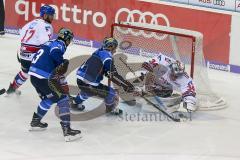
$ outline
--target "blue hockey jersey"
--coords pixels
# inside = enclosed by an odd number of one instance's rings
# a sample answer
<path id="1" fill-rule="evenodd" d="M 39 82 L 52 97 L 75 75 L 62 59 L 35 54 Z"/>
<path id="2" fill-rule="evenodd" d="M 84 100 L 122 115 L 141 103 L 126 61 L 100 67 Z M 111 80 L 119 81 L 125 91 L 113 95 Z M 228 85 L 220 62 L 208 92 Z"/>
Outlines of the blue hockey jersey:
<path id="1" fill-rule="evenodd" d="M 48 79 L 51 73 L 56 67 L 62 63 L 63 63 L 64 59 L 63 56 L 66 50 L 66 46 L 64 42 L 61 40 L 55 40 L 53 41 L 49 41 L 44 44 L 34 57 L 29 71 L 29 75 L 31 75 L 41 79 Z"/>
<path id="2" fill-rule="evenodd" d="M 90 58 L 81 66 L 80 67 L 77 72 L 77 78 L 83 81 L 88 84 L 95 86 L 98 86 L 99 84 L 102 80 L 104 75 L 105 75 L 111 70 L 112 62 L 112 55 L 110 51 L 100 48 L 92 54 Z"/>

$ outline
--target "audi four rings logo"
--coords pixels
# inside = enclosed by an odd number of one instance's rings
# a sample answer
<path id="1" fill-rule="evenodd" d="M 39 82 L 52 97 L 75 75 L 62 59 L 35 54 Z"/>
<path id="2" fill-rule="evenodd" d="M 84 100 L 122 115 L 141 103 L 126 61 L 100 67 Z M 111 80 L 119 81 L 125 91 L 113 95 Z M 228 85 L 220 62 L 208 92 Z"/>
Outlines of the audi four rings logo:
<path id="1" fill-rule="evenodd" d="M 153 14 L 153 13 L 148 11 L 146 12 L 142 12 L 138 10 L 130 10 L 127 8 L 122 8 L 118 10 L 115 16 L 115 23 L 117 23 L 121 22 L 129 24 L 140 24 L 144 26 L 144 24 L 147 25 L 151 25 L 155 26 L 160 25 L 159 23 L 159 19 L 161 19 L 165 22 L 166 26 L 170 26 L 170 23 L 168 19 L 165 15 L 161 13 Z M 157 35 L 157 34 L 153 32 L 149 33 L 145 33 L 143 30 L 135 31 L 129 28 L 130 29 L 122 29 L 119 27 L 117 27 L 117 30 L 122 33 L 124 34 L 128 34 L 131 33 L 132 35 L 137 36 L 141 35 L 145 37 L 146 38 L 151 38 L 153 37 L 157 39 L 162 40 L 166 38 L 168 36 L 166 35 Z M 147 22 L 147 17 L 150 17 L 150 23 Z M 128 15 L 124 17 L 125 19 L 122 18 L 122 16 L 127 14 Z M 161 25 L 163 25 L 162 23 Z"/>

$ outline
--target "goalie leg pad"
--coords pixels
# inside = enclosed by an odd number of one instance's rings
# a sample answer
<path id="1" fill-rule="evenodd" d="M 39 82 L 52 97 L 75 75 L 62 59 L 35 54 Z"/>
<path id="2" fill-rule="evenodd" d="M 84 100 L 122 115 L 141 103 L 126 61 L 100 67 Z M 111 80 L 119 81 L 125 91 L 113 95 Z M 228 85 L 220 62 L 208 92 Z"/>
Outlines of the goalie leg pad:
<path id="1" fill-rule="evenodd" d="M 177 93 L 173 94 L 169 97 L 164 98 L 162 97 L 154 96 L 150 96 L 149 99 L 151 101 L 155 104 L 160 106 L 164 107 L 165 110 L 171 113 L 172 112 L 174 112 L 178 110 L 179 109 L 182 98 L 183 97 L 179 94 L 175 94 Z"/>
<path id="2" fill-rule="evenodd" d="M 188 110 L 192 112 L 192 111 L 196 111 L 198 108 L 196 101 L 196 97 L 192 96 L 185 96 L 187 97 L 183 97 L 183 107 Z"/>

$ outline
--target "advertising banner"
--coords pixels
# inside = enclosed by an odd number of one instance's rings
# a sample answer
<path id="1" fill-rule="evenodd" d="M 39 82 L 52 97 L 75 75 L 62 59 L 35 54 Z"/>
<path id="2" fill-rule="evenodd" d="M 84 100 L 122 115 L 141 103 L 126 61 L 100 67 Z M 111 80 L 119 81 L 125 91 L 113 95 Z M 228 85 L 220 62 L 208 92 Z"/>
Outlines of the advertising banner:
<path id="1" fill-rule="evenodd" d="M 236 11 L 240 12 L 240 0 L 237 0 L 236 3 L 235 7 L 236 5 Z"/>
<path id="2" fill-rule="evenodd" d="M 105 37 L 110 35 L 110 27 L 113 22 L 138 22 L 152 24 L 159 24 L 174 27 L 198 31 L 204 35 L 204 52 L 206 59 L 227 64 L 229 63 L 229 56 L 230 40 L 229 36 L 231 23 L 231 16 L 223 14 L 184 8 L 146 2 L 129 0 L 81 0 L 29 0 L 27 1 L 17 0 L 6 1 L 6 25 L 10 32 L 18 33 L 14 28 L 20 28 L 32 19 L 39 17 L 39 9 L 42 4 L 51 4 L 56 10 L 56 20 L 52 23 L 56 33 L 61 27 L 68 27 L 72 29 L 76 37 L 79 37 L 76 40 L 79 44 L 92 47 L 96 47 L 95 42 L 99 42 Z"/>
<path id="3" fill-rule="evenodd" d="M 167 1 L 176 2 L 189 4 L 189 0 L 165 0 Z"/>
<path id="4" fill-rule="evenodd" d="M 218 9 L 222 10 L 233 11 L 240 12 L 239 7 L 240 7 L 239 4 L 239 0 L 164 0 L 162 1 L 171 2 L 175 2 L 181 4 L 187 4 L 191 5 L 204 7 Z"/>
<path id="5" fill-rule="evenodd" d="M 230 10 L 235 11 L 235 1 L 233 0 L 189 0 L 189 4 L 202 6 L 206 7 L 215 8 L 226 10 Z"/>

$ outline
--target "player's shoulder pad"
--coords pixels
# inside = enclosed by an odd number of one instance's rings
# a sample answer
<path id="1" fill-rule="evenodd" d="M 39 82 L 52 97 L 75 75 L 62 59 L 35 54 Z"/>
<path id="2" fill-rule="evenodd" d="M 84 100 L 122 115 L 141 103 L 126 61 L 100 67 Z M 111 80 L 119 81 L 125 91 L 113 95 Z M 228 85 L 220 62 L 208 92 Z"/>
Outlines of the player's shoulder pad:
<path id="1" fill-rule="evenodd" d="M 112 60 L 112 56 L 110 52 L 106 50 L 99 50 L 99 56 L 101 59 L 103 63 L 107 60 Z"/>
<path id="2" fill-rule="evenodd" d="M 48 31 L 53 29 L 51 24 L 44 21 L 45 20 L 39 19 L 35 19 L 35 23 L 37 23 L 39 29 L 41 29 L 41 31 L 45 31 L 48 32 Z"/>
<path id="3" fill-rule="evenodd" d="M 52 52 L 54 50 L 60 50 L 61 52 L 65 52 L 65 46 L 62 44 L 56 41 L 53 41 L 51 47 L 50 52 Z"/>

